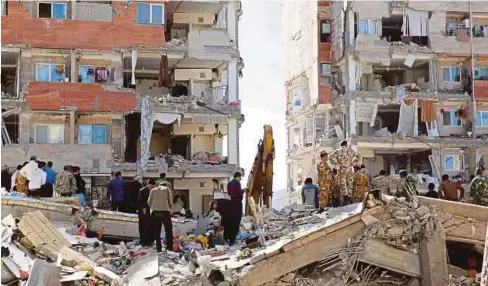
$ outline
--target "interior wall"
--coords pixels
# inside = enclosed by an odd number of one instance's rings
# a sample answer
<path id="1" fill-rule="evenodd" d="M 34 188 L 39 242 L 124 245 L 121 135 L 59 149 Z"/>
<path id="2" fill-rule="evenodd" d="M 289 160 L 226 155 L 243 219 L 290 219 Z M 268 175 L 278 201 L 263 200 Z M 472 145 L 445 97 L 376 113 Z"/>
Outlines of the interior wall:
<path id="1" fill-rule="evenodd" d="M 380 170 L 384 169 L 386 170 L 387 169 L 384 163 L 383 157 L 380 155 L 376 155 L 372 158 L 363 158 L 363 160 L 362 162 L 365 166 L 372 176 L 378 175 Z"/>
<path id="2" fill-rule="evenodd" d="M 149 150 L 150 148 L 150 154 L 154 156 L 156 156 L 160 154 L 165 154 L 168 152 L 168 148 L 170 148 L 170 138 L 161 134 L 157 133 L 152 133 Z"/>
<path id="3" fill-rule="evenodd" d="M 191 156 L 200 151 L 207 152 L 214 152 L 214 143 L 212 139 L 214 137 L 211 135 L 193 135 L 191 142 L 192 142 L 191 151 Z"/>
<path id="4" fill-rule="evenodd" d="M 153 96 L 161 97 L 166 95 L 169 94 L 169 89 L 162 87 L 158 87 L 158 80 L 156 79 L 138 79 L 137 82 L 136 88 L 136 92 L 142 95 L 146 95 Z"/>

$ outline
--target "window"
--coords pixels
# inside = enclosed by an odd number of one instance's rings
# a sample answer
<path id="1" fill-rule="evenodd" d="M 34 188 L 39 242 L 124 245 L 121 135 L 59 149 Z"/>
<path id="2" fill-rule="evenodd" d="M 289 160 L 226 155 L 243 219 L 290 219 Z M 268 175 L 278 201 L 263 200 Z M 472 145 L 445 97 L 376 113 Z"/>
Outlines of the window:
<path id="1" fill-rule="evenodd" d="M 47 125 L 36 125 L 35 143 L 42 144 L 63 144 L 64 142 L 64 125 L 49 124 Z"/>
<path id="2" fill-rule="evenodd" d="M 138 3 L 137 6 L 137 23 L 140 24 L 163 24 L 164 6 L 162 5 L 156 4 L 142 3 Z"/>
<path id="3" fill-rule="evenodd" d="M 321 64 L 320 75 L 325 76 L 330 75 L 331 73 L 331 66 L 330 64 L 322 63 Z"/>
<path id="4" fill-rule="evenodd" d="M 457 127 L 461 127 L 462 125 L 462 118 L 459 116 L 458 115 L 457 111 L 444 111 L 443 114 L 443 125 L 446 126 Z"/>
<path id="5" fill-rule="evenodd" d="M 461 155 L 447 155 L 445 156 L 444 157 L 444 167 L 446 171 L 464 171 L 464 157 Z"/>
<path id="6" fill-rule="evenodd" d="M 478 111 L 477 114 L 475 122 L 475 126 L 480 127 L 488 127 L 488 111 Z"/>
<path id="7" fill-rule="evenodd" d="M 320 24 L 320 41 L 323 43 L 329 43 L 331 40 L 331 27 L 330 22 L 326 21 L 321 21 Z"/>
<path id="8" fill-rule="evenodd" d="M 82 83 L 93 83 L 94 81 L 95 70 L 94 69 L 92 66 L 82 65 L 80 66 L 79 67 L 79 76 L 78 81 Z"/>
<path id="9" fill-rule="evenodd" d="M 65 65 L 59 64 L 38 64 L 40 63 L 36 64 L 36 81 L 55 82 L 64 82 L 65 76 Z"/>
<path id="10" fill-rule="evenodd" d="M 359 24 L 359 34 L 365 34 L 374 35 L 378 35 L 378 20 L 374 19 L 360 19 Z"/>
<path id="11" fill-rule="evenodd" d="M 7 0 L 1 0 L 1 16 L 5 16 L 8 15 L 8 7 Z"/>
<path id="12" fill-rule="evenodd" d="M 443 79 L 443 81 L 450 82 L 460 82 L 461 80 L 461 68 L 459 67 L 455 67 L 452 66 L 448 67 L 442 67 Z"/>
<path id="13" fill-rule="evenodd" d="M 39 3 L 38 8 L 38 14 L 39 18 L 43 18 L 62 19 L 66 19 L 67 17 L 67 7 L 66 3 Z"/>
<path id="14" fill-rule="evenodd" d="M 488 67 L 475 67 L 475 80 L 488 80 Z"/>
<path id="15" fill-rule="evenodd" d="M 78 144 L 108 144 L 107 136 L 108 132 L 108 126 L 106 125 L 79 125 Z"/>

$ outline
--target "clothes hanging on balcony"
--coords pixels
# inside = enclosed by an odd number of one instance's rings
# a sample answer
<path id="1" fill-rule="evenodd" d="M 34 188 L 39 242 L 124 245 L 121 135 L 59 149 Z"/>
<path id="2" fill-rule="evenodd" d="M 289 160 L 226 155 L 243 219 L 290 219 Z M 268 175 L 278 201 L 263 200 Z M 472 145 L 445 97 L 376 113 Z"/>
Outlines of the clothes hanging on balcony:
<path id="1" fill-rule="evenodd" d="M 428 36 L 428 12 L 411 10 L 412 9 L 405 9 L 403 13 L 403 23 L 402 28 L 403 36 Z"/>
<path id="2" fill-rule="evenodd" d="M 417 110 L 417 99 L 409 100 L 406 99 L 401 102 L 400 111 L 399 121 L 398 125 L 397 132 L 405 132 L 409 136 L 416 136 L 418 133 L 418 127 L 415 119 L 417 116 L 418 111 Z"/>
<path id="3" fill-rule="evenodd" d="M 436 120 L 435 111 L 435 102 L 432 100 L 423 100 L 420 102 L 421 110 L 421 118 L 420 118 L 422 122 L 432 122 Z"/>
<path id="4" fill-rule="evenodd" d="M 109 76 L 108 74 L 108 70 L 105 68 L 96 68 L 95 71 L 95 81 L 98 82 L 104 82 L 108 81 Z"/>
<path id="5" fill-rule="evenodd" d="M 171 86 L 171 78 L 169 68 L 168 58 L 167 55 L 162 55 L 161 58 L 160 63 L 159 78 L 158 87 L 163 87 L 170 88 Z"/>

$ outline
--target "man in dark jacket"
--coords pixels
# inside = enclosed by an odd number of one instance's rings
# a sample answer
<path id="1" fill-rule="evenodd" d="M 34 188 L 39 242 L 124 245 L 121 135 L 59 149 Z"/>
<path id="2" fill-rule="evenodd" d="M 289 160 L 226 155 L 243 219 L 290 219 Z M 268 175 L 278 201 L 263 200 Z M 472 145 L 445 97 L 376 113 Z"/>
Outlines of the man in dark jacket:
<path id="1" fill-rule="evenodd" d="M 230 246 L 234 244 L 239 231 L 240 224 L 242 216 L 243 209 L 243 205 L 242 203 L 244 192 L 241 188 L 240 180 L 241 181 L 241 172 L 236 172 L 234 175 L 234 179 L 229 182 L 227 186 L 227 190 L 230 197 L 230 209 L 228 219 L 225 219 L 224 235 L 228 238 Z"/>
<path id="2" fill-rule="evenodd" d="M 73 166 L 72 169 L 74 178 L 75 178 L 77 188 L 75 194 L 73 195 L 79 197 L 80 206 L 84 206 L 85 205 L 86 197 L 86 184 L 85 180 L 81 177 L 81 172 L 80 167 L 76 166 Z"/>
<path id="3" fill-rule="evenodd" d="M 125 198 L 125 183 L 121 177 L 121 173 L 122 172 L 118 171 L 115 174 L 115 178 L 110 181 L 108 185 L 108 193 L 107 191 L 108 198 L 111 202 L 111 210 L 114 211 L 122 211 Z"/>
<path id="4" fill-rule="evenodd" d="M 126 193 L 125 202 L 126 210 L 124 210 L 128 213 L 137 213 L 138 207 L 138 201 L 139 193 L 143 186 L 139 181 L 139 177 L 137 176 L 136 176 L 133 181 L 131 181 L 127 182 L 126 187 Z"/>
<path id="5" fill-rule="evenodd" d="M 155 180 L 153 179 L 149 179 L 146 186 L 139 191 L 138 202 L 139 231 L 140 237 L 140 242 L 142 246 L 150 246 L 154 240 L 152 220 L 151 219 L 149 205 L 147 204 L 150 192 L 156 185 Z"/>

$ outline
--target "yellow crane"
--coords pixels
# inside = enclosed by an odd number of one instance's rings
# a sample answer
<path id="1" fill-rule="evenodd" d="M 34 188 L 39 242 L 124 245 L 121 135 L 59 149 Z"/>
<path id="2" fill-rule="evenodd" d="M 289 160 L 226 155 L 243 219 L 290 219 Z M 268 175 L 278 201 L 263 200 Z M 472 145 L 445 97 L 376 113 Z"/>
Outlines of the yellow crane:
<path id="1" fill-rule="evenodd" d="M 273 162 L 275 153 L 272 126 L 270 125 L 265 125 L 263 139 L 260 140 L 258 144 L 258 149 L 247 183 L 247 198 L 246 203 L 251 196 L 253 198 L 255 203 L 259 205 L 264 205 L 269 208 L 271 207 L 272 190 L 273 182 Z M 247 203 L 246 213 L 250 213 L 249 203 Z"/>

